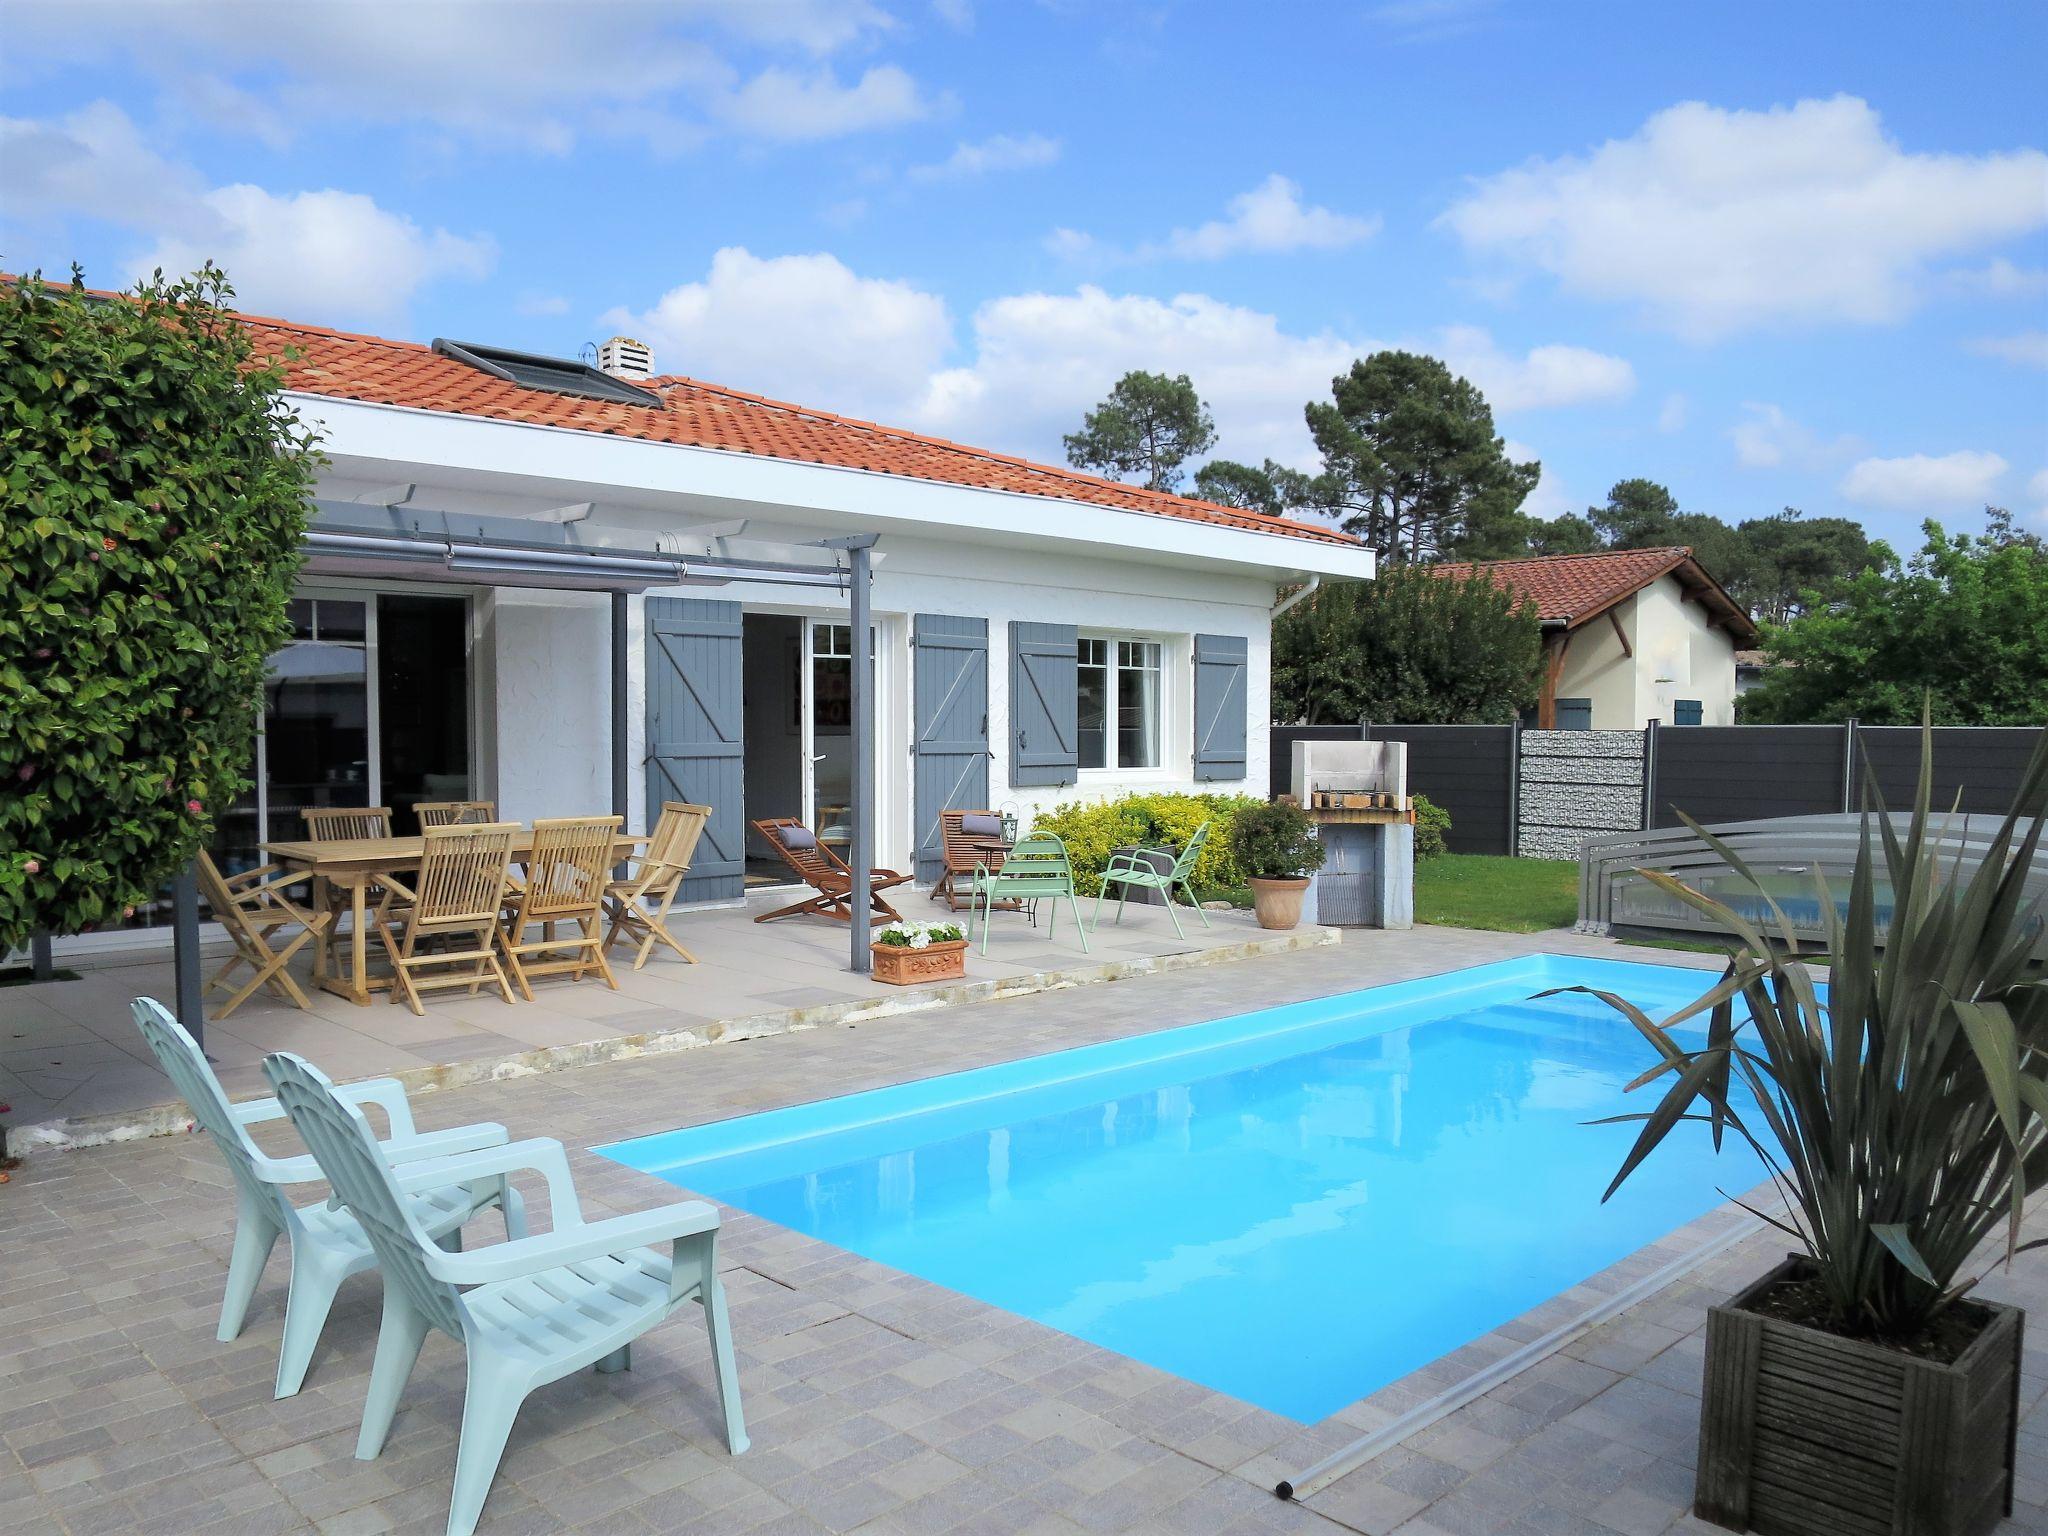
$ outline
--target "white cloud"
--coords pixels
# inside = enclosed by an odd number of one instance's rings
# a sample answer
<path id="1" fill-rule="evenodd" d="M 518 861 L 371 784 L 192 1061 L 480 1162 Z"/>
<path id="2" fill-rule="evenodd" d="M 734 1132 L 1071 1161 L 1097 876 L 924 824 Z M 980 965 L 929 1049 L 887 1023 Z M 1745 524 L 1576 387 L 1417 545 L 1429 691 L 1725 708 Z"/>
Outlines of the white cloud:
<path id="1" fill-rule="evenodd" d="M 952 323 L 943 299 L 902 282 L 860 277 L 828 253 L 759 258 L 741 247 L 718 250 L 704 279 L 674 287 L 643 312 L 617 308 L 603 316 L 600 324 L 636 335 L 652 346 L 661 372 L 678 372 L 833 411 L 901 422 L 920 407 L 932 374 L 940 367 L 952 342 Z"/>
<path id="2" fill-rule="evenodd" d="M 1848 434 L 1827 440 L 1790 416 L 1775 403 L 1744 402 L 1745 417 L 1729 431 L 1738 464 L 1749 469 L 1775 469 L 1785 467 L 1815 469 L 1840 461 L 1857 451 L 1857 440 Z"/>
<path id="3" fill-rule="evenodd" d="M 1974 354 L 2025 367 L 2048 368 L 2048 331 L 2030 330 L 2007 336 L 1977 338 L 1965 343 L 1966 349 Z"/>
<path id="4" fill-rule="evenodd" d="M 931 115 L 939 107 L 925 98 L 910 75 L 895 65 L 877 65 L 866 70 L 855 84 L 845 86 L 829 67 L 802 73 L 780 68 L 766 69 L 738 89 L 721 97 L 713 108 L 722 121 L 761 138 L 794 142 L 829 138 L 917 121 Z"/>
<path id="5" fill-rule="evenodd" d="M 1979 508 L 1994 497 L 1996 483 L 2008 468 L 2008 462 L 1994 452 L 1963 450 L 1936 457 L 1923 454 L 1892 458 L 1866 458 L 1853 465 L 1841 483 L 1841 494 L 1859 504 L 1907 512 L 1931 513 Z"/>
<path id="6" fill-rule="evenodd" d="M 1546 519 L 1554 518 L 1566 512 L 1579 510 L 1578 504 L 1567 493 L 1560 478 L 1546 465 L 1541 472 L 1536 486 L 1522 504 L 1522 511 L 1531 516 Z M 1536 450 L 1514 439 L 1503 439 L 1503 452 L 1512 463 L 1525 464 L 1542 458 Z"/>
<path id="7" fill-rule="evenodd" d="M 907 174 L 911 181 L 930 182 L 977 177 L 994 172 L 1042 167 L 1053 164 L 1060 158 L 1062 147 L 1060 140 L 1034 133 L 1020 136 L 999 135 L 974 143 L 961 142 L 945 161 L 912 167 Z"/>
<path id="8" fill-rule="evenodd" d="M 2048 292 L 2048 269 L 2023 268 L 2000 256 L 1980 268 L 1958 269 L 1945 274 L 1947 285 L 1957 291 L 1975 296 L 1999 299 L 2034 296 Z"/>
<path id="9" fill-rule="evenodd" d="M 1689 417 L 1689 400 L 1683 392 L 1674 392 L 1667 395 L 1660 409 L 1657 424 L 1659 432 L 1669 435 L 1682 431 Z"/>
<path id="10" fill-rule="evenodd" d="M 134 230 L 150 244 L 126 262 L 126 277 L 138 278 L 159 266 L 172 273 L 192 270 L 209 258 L 226 271 L 242 308 L 334 324 L 386 319 L 402 314 L 416 291 L 439 278 L 482 278 L 495 263 L 495 246 L 487 236 L 459 236 L 441 228 L 426 229 L 363 194 L 331 189 L 276 193 L 245 183 L 208 189 L 194 172 L 155 153 L 120 109 L 101 101 L 55 123 L 0 118 L 0 199 L 22 217 L 60 224 L 64 215 L 83 215 Z"/>
<path id="11" fill-rule="evenodd" d="M 959 32 L 972 32 L 975 21 L 975 13 L 972 0 L 932 0 L 932 10 L 946 25 Z"/>
<path id="12" fill-rule="evenodd" d="M 2048 154 L 2029 149 L 1980 156 L 1908 153 L 1883 132 L 1878 114 L 1860 98 L 1839 96 L 1763 111 L 1727 110 L 1692 101 L 1658 112 L 1631 138 L 1609 141 L 1586 155 L 1535 161 L 1478 181 L 1440 220 L 1476 255 L 1547 271 L 1575 293 L 1637 305 L 1652 322 L 1700 341 L 1775 321 L 1885 323 L 1908 314 L 1925 292 L 1929 266 L 2048 224 Z"/>
<path id="13" fill-rule="evenodd" d="M 1340 214 L 1321 206 L 1303 204 L 1300 186 L 1276 172 L 1255 188 L 1230 199 L 1225 218 L 1175 230 L 1162 239 L 1144 242 L 1126 251 L 1104 245 L 1087 233 L 1067 228 L 1056 229 L 1044 242 L 1051 253 L 1070 259 L 1112 262 L 1168 259 L 1194 261 L 1213 260 L 1244 253 L 1281 254 L 1305 250 L 1336 250 L 1371 239 L 1381 230 L 1381 219 Z"/>
<path id="14" fill-rule="evenodd" d="M 1503 353 L 1486 329 L 1456 324 L 1441 329 L 1434 343 L 1421 346 L 1479 387 L 1496 413 L 1571 405 L 1628 397 L 1636 387 L 1633 368 L 1625 359 L 1576 346 L 1556 344 L 1538 346 L 1519 356 Z"/>
<path id="15" fill-rule="evenodd" d="M 563 155 L 584 135 L 647 135 L 658 149 L 687 143 L 715 115 L 735 129 L 781 139 L 860 129 L 903 120 L 903 71 L 882 65 L 848 88 L 820 69 L 800 74 L 774 63 L 749 82 L 727 56 L 728 44 L 795 55 L 807 64 L 881 38 L 896 28 L 889 14 L 862 0 L 704 0 L 654 5 L 641 0 L 578 0 L 577 4 L 452 0 L 402 6 L 323 0 L 234 6 L 232 25 L 194 27 L 189 9 L 152 0 L 95 0 L 85 27 L 75 0 L 9 0 L 9 63 L 17 73 L 125 59 L 149 75 L 189 113 L 272 142 L 324 120 L 421 124 L 466 138 Z M 777 131 L 772 109 L 790 105 L 803 132 Z"/>

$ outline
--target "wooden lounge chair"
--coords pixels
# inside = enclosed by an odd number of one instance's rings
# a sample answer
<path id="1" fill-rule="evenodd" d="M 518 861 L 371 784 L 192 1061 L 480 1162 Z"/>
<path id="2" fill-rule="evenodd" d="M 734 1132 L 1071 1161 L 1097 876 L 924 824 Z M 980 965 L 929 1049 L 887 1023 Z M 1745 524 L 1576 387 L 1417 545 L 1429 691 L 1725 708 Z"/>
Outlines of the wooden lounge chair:
<path id="1" fill-rule="evenodd" d="M 254 974 L 214 1015 L 224 1020 L 261 987 L 305 1010 L 311 1002 L 288 972 L 287 965 L 302 947 L 316 940 L 330 925 L 333 914 L 300 906 L 282 894 L 288 887 L 304 882 L 308 876 L 268 865 L 230 877 L 223 876 L 207 851 L 200 850 L 197 861 L 199 890 L 235 947 L 234 957 L 206 984 L 208 993 L 224 984 L 235 969 L 246 964 Z M 272 946 L 280 930 L 297 924 L 302 930 L 280 949 Z"/>
<path id="2" fill-rule="evenodd" d="M 665 802 L 644 854 L 628 878 L 611 881 L 605 895 L 612 922 L 604 942 L 607 953 L 623 932 L 639 942 L 633 970 L 642 969 L 657 944 L 665 944 L 686 962 L 696 964 L 695 957 L 667 930 L 666 921 L 712 808 L 680 802 Z"/>
<path id="3" fill-rule="evenodd" d="M 384 1276 L 382 1320 L 355 1454 L 360 1461 L 379 1456 L 429 1330 L 446 1333 L 466 1354 L 466 1385 L 447 1536 L 470 1536 L 478 1522 L 519 1410 L 531 1392 L 589 1366 L 604 1374 L 630 1369 L 632 1343 L 689 1302 L 701 1306 L 728 1448 L 736 1456 L 748 1448 L 725 1296 L 717 1268 L 718 1212 L 705 1201 L 685 1201 L 588 1223 L 583 1217 L 565 1150 L 558 1141 L 535 1139 L 435 1161 L 420 1168 L 394 1167 L 379 1153 L 366 1117 L 317 1070 L 291 1053 L 276 1053 L 263 1063 L 278 1099 L 330 1182 L 337 1202 L 353 1215 L 375 1249 Z M 523 1169 L 545 1178 L 552 1219 L 549 1231 L 470 1252 L 451 1252 L 436 1244 L 409 1197 L 420 1184 L 501 1179 Z"/>
<path id="4" fill-rule="evenodd" d="M 594 971 L 614 990 L 618 988 L 604 951 L 603 905 L 623 817 L 537 819 L 524 882 L 511 896 L 508 917 L 500 931 L 500 943 L 514 981 L 527 1001 L 533 1001 L 532 977 L 567 974 L 575 981 Z M 542 924 L 541 937 L 527 938 L 529 928 Z M 556 925 L 566 925 L 570 931 L 558 937 Z M 528 956 L 554 956 L 531 962 Z"/>
<path id="5" fill-rule="evenodd" d="M 853 873 L 848 865 L 825 847 L 809 829 L 793 817 L 753 820 L 750 825 L 772 846 L 792 871 L 816 892 L 812 897 L 755 917 L 756 922 L 813 914 L 850 923 Z M 879 867 L 871 872 L 869 923 L 900 921 L 900 914 L 880 894 L 908 882 L 912 876 Z"/>
<path id="6" fill-rule="evenodd" d="M 169 1012 L 153 999 L 139 998 L 130 1005 L 134 1022 L 199 1126 L 207 1131 L 233 1182 L 237 1209 L 232 1251 L 216 1337 L 224 1343 L 239 1336 L 268 1258 L 281 1235 L 289 1240 L 290 1280 L 274 1394 L 279 1399 L 299 1391 L 338 1289 L 345 1279 L 376 1264 L 369 1242 L 353 1216 L 330 1207 L 324 1193 L 297 1207 L 282 1192 L 291 1185 L 323 1182 L 323 1175 L 312 1157 L 271 1158 L 256 1145 L 246 1127 L 284 1117 L 276 1098 L 230 1103 L 197 1043 Z M 418 1135 L 404 1088 L 393 1078 L 354 1083 L 337 1091 L 351 1104 L 378 1104 L 386 1119 L 389 1137 L 377 1145 L 380 1155 L 394 1164 L 434 1159 L 506 1144 L 505 1126 L 487 1122 Z M 408 1198 L 414 1217 L 432 1238 L 442 1240 L 488 1204 L 501 1204 L 509 1239 L 527 1236 L 521 1195 L 501 1176 L 414 1190 Z"/>
<path id="7" fill-rule="evenodd" d="M 508 1004 L 514 998 L 496 950 L 516 823 L 487 824 L 423 829 L 423 854 L 412 888 L 390 882 L 409 904 L 402 929 L 380 909 L 377 930 L 394 969 L 393 1001 L 404 1001 L 417 1016 L 425 1016 L 420 991 L 452 986 L 467 986 L 473 996 L 486 980 L 493 981 Z M 458 974 L 421 979 L 426 971 L 458 967 Z"/>
<path id="8" fill-rule="evenodd" d="M 493 823 L 497 819 L 494 801 L 486 800 L 414 802 L 413 809 L 421 827 Z"/>
<path id="9" fill-rule="evenodd" d="M 962 894 L 978 867 L 987 863 L 990 856 L 974 844 L 1003 837 L 1001 817 L 996 812 L 959 809 L 940 812 L 943 872 L 931 889 L 931 900 L 945 900 L 950 911 L 973 905 L 973 896 Z"/>

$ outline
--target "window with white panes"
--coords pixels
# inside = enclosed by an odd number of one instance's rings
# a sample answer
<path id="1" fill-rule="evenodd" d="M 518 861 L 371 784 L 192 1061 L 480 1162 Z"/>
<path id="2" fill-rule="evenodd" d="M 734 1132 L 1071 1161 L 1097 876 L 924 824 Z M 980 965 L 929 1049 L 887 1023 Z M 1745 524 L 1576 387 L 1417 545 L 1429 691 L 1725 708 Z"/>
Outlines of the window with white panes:
<path id="1" fill-rule="evenodd" d="M 1078 767 L 1083 770 L 1149 769 L 1161 766 L 1162 704 L 1161 645 L 1155 641 L 1120 637 L 1082 635 L 1077 642 L 1077 733 Z"/>

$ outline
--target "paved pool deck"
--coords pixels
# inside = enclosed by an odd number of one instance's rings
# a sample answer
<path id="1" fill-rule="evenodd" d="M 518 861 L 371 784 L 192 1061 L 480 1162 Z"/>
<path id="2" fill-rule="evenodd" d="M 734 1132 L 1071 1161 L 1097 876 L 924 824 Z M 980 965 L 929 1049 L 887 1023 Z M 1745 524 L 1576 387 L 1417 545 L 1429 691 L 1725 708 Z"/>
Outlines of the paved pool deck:
<path id="1" fill-rule="evenodd" d="M 1704 1310 L 1776 1262 L 1783 1242 L 1752 1235 L 1299 1505 L 1276 1500 L 1271 1484 L 1527 1342 L 1553 1321 L 1657 1267 L 1642 1256 L 1316 1426 L 1303 1426 L 737 1211 L 728 1213 L 723 1253 L 753 1449 L 736 1460 L 723 1451 L 701 1327 L 684 1314 L 641 1341 L 630 1373 L 575 1376 L 535 1395 L 523 1412 L 479 1530 L 488 1533 L 1029 1533 L 1368 1533 L 1372 1536 L 1646 1536 L 1714 1530 L 1688 1516 Z M 348 1282 L 303 1393 L 278 1403 L 270 1395 L 284 1297 L 285 1263 L 274 1258 L 240 1340 L 213 1340 L 233 1206 L 224 1170 L 202 1137 L 179 1136 L 36 1156 L 0 1192 L 0 1528 L 16 1536 L 125 1532 L 441 1532 L 445 1523 L 462 1389 L 459 1347 L 430 1337 L 387 1451 L 374 1463 L 352 1459 L 379 1304 L 374 1275 Z M 585 1151 L 599 1142 L 1544 950 L 1711 967 L 1712 957 L 1643 950 L 1561 933 L 1521 936 L 1422 928 L 1406 934 L 1352 933 L 1339 945 L 453 1089 L 417 1100 L 423 1127 L 486 1119 L 564 1140 L 592 1215 L 672 1200 L 673 1188 Z M 2041 1353 L 2027 1354 L 2018 1510 L 2002 1531 L 2048 1533 L 2048 1427 Z M 2048 1305 L 2048 1274 L 2026 1261 L 1983 1291 L 2028 1306 Z"/>

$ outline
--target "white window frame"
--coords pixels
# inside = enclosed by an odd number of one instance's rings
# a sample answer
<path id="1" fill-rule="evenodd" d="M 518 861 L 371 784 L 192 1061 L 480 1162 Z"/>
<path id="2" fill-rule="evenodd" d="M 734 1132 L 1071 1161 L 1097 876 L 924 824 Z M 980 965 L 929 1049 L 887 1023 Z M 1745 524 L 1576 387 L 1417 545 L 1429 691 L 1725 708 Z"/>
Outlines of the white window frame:
<path id="1" fill-rule="evenodd" d="M 1144 633 L 1083 630 L 1076 635 L 1079 643 L 1099 642 L 1105 645 L 1105 758 L 1113 758 L 1119 734 L 1119 676 L 1122 666 L 1117 648 L 1124 644 L 1144 644 L 1154 648 L 1155 697 L 1157 716 L 1155 731 L 1155 762 L 1144 766 L 1117 766 L 1112 760 L 1099 767 L 1080 764 L 1078 730 L 1075 744 L 1078 775 L 1084 779 L 1104 780 L 1167 776 L 1173 714 L 1170 661 L 1174 648 L 1168 637 Z M 1077 645 L 1077 698 L 1079 669 L 1083 666 Z"/>

